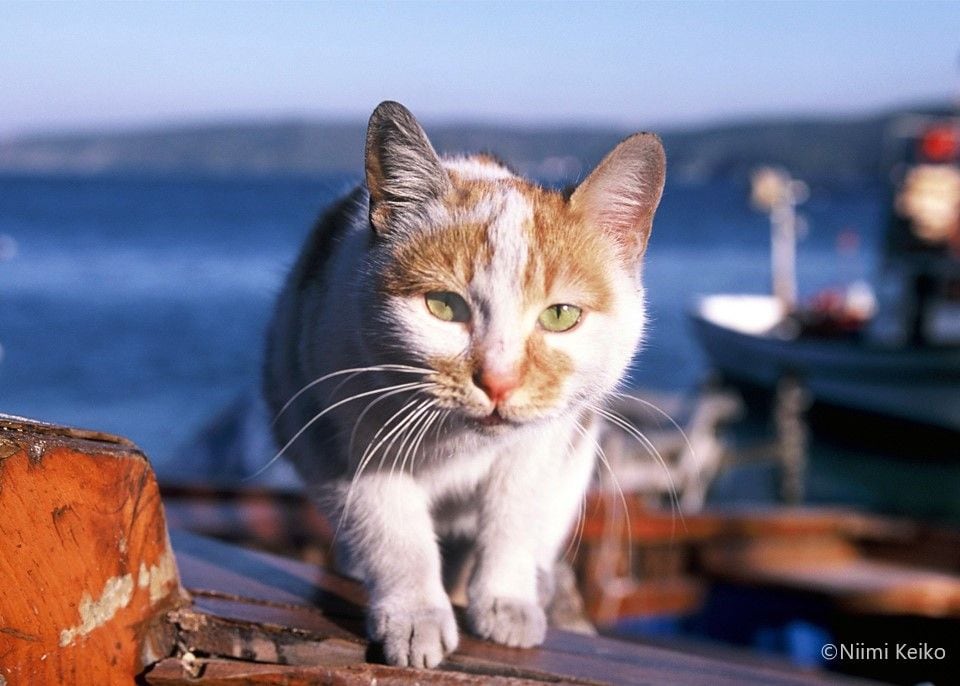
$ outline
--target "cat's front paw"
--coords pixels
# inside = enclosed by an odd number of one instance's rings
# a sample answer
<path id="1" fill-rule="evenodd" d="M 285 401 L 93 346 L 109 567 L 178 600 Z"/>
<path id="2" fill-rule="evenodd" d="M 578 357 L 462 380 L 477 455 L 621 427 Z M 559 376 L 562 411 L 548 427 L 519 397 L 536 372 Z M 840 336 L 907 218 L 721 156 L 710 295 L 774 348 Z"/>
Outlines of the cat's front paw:
<path id="1" fill-rule="evenodd" d="M 543 609 L 535 602 L 499 597 L 471 604 L 468 613 L 473 631 L 480 637 L 489 639 L 507 646 L 527 648 L 542 644 L 546 635 L 547 621 Z"/>
<path id="2" fill-rule="evenodd" d="M 458 642 L 458 632 L 455 618 L 451 606 L 441 607 L 416 608 L 390 607 L 372 609 L 368 617 L 368 631 L 371 639 L 382 643 L 384 654 L 388 663 L 397 666 L 408 666 L 418 668 L 432 668 L 441 662 L 444 656 L 456 649 Z"/>

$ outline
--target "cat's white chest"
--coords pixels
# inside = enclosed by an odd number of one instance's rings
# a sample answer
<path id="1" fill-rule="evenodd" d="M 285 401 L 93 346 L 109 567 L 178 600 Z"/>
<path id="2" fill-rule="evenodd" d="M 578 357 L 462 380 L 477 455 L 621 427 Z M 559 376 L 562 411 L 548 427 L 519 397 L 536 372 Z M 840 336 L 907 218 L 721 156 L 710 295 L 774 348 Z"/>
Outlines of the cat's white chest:
<path id="1" fill-rule="evenodd" d="M 455 441 L 437 448 L 436 458 L 430 464 L 416 475 L 416 479 L 427 494 L 429 500 L 434 503 L 450 499 L 466 499 L 476 492 L 479 486 L 489 478 L 493 466 L 502 456 L 504 448 L 493 445 L 483 446 L 470 445 L 465 441 Z"/>

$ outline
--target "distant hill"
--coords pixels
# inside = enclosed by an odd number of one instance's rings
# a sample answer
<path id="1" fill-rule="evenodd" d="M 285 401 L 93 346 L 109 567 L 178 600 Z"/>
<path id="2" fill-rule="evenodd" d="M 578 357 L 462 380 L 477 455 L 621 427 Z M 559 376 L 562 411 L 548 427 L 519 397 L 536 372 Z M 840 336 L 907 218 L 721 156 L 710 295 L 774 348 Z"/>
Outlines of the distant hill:
<path id="1" fill-rule="evenodd" d="M 155 174 L 256 175 L 355 172 L 361 171 L 365 122 L 280 121 L 276 122 L 202 125 L 116 133 L 87 133 L 27 136 L 0 141 L 0 173 L 67 173 L 88 174 L 130 172 Z M 879 178 L 883 168 L 884 136 L 892 122 L 906 113 L 903 109 L 863 117 L 801 118 L 750 121 L 697 129 L 660 131 L 667 149 L 671 178 L 681 180 L 746 177 L 755 166 L 772 163 L 784 166 L 803 179 L 830 181 L 867 181 Z M 487 151 L 498 155 L 522 172 L 543 179 L 569 179 L 581 177 L 619 140 L 631 131 L 584 127 L 525 128 L 508 126 L 443 124 L 425 127 L 438 150 L 449 153 Z M 921 107 L 908 112 L 942 112 L 945 107 Z"/>

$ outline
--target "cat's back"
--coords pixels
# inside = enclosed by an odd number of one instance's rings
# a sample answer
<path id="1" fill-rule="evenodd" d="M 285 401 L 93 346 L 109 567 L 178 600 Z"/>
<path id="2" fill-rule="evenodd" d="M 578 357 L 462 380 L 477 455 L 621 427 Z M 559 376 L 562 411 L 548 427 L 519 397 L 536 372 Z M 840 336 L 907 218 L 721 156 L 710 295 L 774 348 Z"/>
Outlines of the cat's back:
<path id="1" fill-rule="evenodd" d="M 318 318 L 331 314 L 326 300 L 344 300 L 338 292 L 348 286 L 344 275 L 355 274 L 358 260 L 362 255 L 369 232 L 366 216 L 368 209 L 368 195 L 364 186 L 360 185 L 335 201 L 323 211 L 310 233 L 284 283 L 266 334 L 266 351 L 263 373 L 263 391 L 272 412 L 279 413 L 283 406 L 300 388 L 305 373 L 303 354 L 305 346 L 311 343 L 304 340 L 304 331 L 323 331 Z"/>
<path id="2" fill-rule="evenodd" d="M 315 223 L 288 276 L 281 297 L 281 304 L 288 298 L 294 298 L 313 289 L 327 290 L 331 281 L 329 271 L 333 269 L 337 254 L 349 239 L 359 237 L 359 233 L 365 233 L 368 195 L 364 186 L 360 185 L 336 200 L 323 211 Z"/>

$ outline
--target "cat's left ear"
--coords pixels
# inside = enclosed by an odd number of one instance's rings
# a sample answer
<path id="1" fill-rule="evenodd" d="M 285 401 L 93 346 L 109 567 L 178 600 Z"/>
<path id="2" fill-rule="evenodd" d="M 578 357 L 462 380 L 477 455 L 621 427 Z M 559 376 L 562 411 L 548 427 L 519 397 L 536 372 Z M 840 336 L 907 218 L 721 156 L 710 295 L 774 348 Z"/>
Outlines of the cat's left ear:
<path id="1" fill-rule="evenodd" d="M 415 224 L 428 204 L 443 197 L 450 188 L 450 179 L 442 167 L 440 160 L 422 128 L 407 108 L 397 102 L 385 101 L 374 110 L 369 121 L 366 138 L 365 161 L 366 181 L 370 196 L 370 221 L 375 231 L 383 236 L 397 226 Z"/>
<path id="2" fill-rule="evenodd" d="M 614 148 L 576 189 L 570 197 L 571 207 L 582 215 L 588 224 L 608 233 L 618 242 L 628 259 L 638 262 L 645 252 L 655 212 L 660 201 L 664 185 L 666 160 L 663 146 L 656 134 L 638 133 L 627 138 Z"/>

